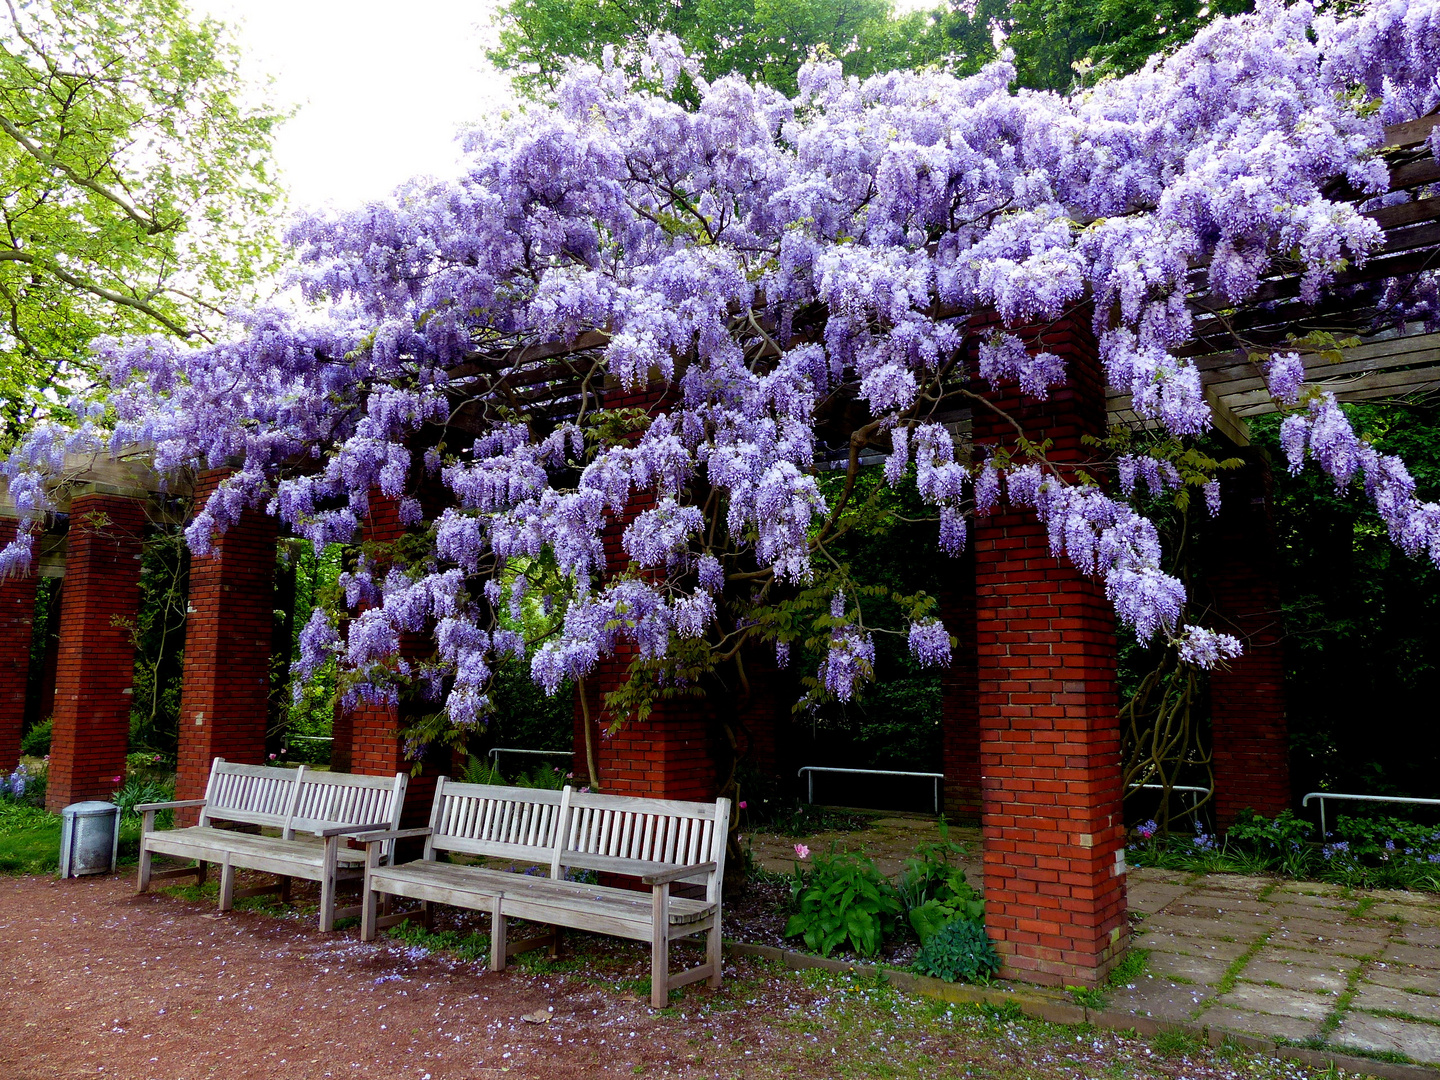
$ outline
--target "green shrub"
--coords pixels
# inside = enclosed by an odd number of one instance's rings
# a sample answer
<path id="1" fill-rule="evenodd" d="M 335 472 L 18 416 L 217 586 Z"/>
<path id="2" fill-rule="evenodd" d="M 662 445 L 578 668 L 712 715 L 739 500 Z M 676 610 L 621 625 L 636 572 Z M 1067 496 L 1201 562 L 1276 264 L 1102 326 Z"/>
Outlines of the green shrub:
<path id="1" fill-rule="evenodd" d="M 962 869 L 951 864 L 950 859 L 964 854 L 965 846 L 948 841 L 948 825 L 941 819 L 941 841 L 920 846 L 916 856 L 908 860 L 898 882 L 897 892 L 912 927 L 923 945 L 946 924 L 957 918 L 983 923 L 984 901 L 966 880 Z"/>
<path id="2" fill-rule="evenodd" d="M 792 899 L 796 909 L 786 924 L 784 937 L 802 936 L 807 949 L 828 957 L 834 949 L 847 941 L 856 953 L 863 956 L 878 954 L 886 933 L 891 931 L 903 909 L 892 885 L 880 874 L 870 857 L 848 853 L 836 854 L 833 849 L 828 856 L 817 856 L 808 870 L 797 869 L 792 888 Z M 804 859 L 809 851 L 797 844 L 797 851 Z"/>
<path id="3" fill-rule="evenodd" d="M 948 923 L 932 936 L 921 949 L 914 964 L 915 971 L 949 981 L 982 982 L 989 981 L 1000 969 L 1000 960 L 982 924 L 971 919 L 961 918 Z"/>
<path id="4" fill-rule="evenodd" d="M 43 757 L 49 755 L 53 726 L 51 718 L 39 723 L 23 736 L 20 748 L 23 756 Z"/>
<path id="5" fill-rule="evenodd" d="M 171 801 L 174 797 L 173 783 L 146 778 L 133 777 L 124 783 L 111 797 L 111 802 L 120 807 L 122 819 L 133 819 L 139 816 L 135 808 L 139 804 Z"/>

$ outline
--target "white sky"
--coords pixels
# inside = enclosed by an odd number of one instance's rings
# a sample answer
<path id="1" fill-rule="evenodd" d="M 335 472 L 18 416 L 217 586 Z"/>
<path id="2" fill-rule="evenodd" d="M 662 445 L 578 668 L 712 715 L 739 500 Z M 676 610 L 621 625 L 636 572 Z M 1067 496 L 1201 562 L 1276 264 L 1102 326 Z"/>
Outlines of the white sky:
<path id="1" fill-rule="evenodd" d="M 329 204 L 345 209 L 388 195 L 400 182 L 415 175 L 453 176 L 458 164 L 457 130 L 501 109 L 509 99 L 508 81 L 489 68 L 482 52 L 493 36 L 492 16 L 496 0 L 189 0 L 193 11 L 229 22 L 251 61 L 247 74 L 256 84 L 273 77 L 271 96 L 278 104 L 301 106 L 295 116 L 281 128 L 275 143 L 275 155 L 296 208 Z"/>

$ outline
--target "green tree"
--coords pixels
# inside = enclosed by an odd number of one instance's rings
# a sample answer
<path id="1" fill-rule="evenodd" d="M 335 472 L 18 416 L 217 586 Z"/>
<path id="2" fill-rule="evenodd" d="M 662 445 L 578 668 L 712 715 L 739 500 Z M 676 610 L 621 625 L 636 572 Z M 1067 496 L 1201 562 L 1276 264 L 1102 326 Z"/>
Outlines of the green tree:
<path id="1" fill-rule="evenodd" d="M 847 73 L 859 75 L 944 61 L 948 40 L 935 32 L 941 9 L 896 17 L 891 0 L 635 0 L 621 4 L 610 0 L 510 0 L 501 10 L 500 45 L 488 55 L 497 66 L 512 73 L 517 88 L 534 95 L 552 89 L 568 60 L 579 59 L 600 63 L 605 46 L 640 49 L 653 31 L 673 33 L 700 62 L 707 80 L 736 72 L 794 94 L 799 67 L 817 50 L 840 59 Z"/>
<path id="2" fill-rule="evenodd" d="M 979 0 L 975 3 L 956 2 L 935 18 L 927 33 L 944 40 L 931 43 L 929 51 L 960 56 L 959 71 L 968 74 L 996 57 L 998 47 L 1013 49 L 1020 86 L 1064 92 L 1107 76 L 1122 75 L 1140 68 L 1151 56 L 1171 51 L 1189 40 L 1215 17 L 1253 10 L 1252 0 L 1095 0 Z"/>
<path id="3" fill-rule="evenodd" d="M 183 0 L 6 0 L 0 24 L 0 393 L 5 401 L 0 439 L 11 441 L 39 411 L 54 411 L 69 391 L 84 389 L 91 369 L 87 345 L 99 334 L 158 332 L 185 337 L 202 336 L 219 309 L 268 270 L 274 248 L 271 220 L 279 194 L 270 157 L 271 136 L 281 115 L 267 106 L 249 104 L 237 70 L 238 52 L 220 23 L 192 18 Z"/>

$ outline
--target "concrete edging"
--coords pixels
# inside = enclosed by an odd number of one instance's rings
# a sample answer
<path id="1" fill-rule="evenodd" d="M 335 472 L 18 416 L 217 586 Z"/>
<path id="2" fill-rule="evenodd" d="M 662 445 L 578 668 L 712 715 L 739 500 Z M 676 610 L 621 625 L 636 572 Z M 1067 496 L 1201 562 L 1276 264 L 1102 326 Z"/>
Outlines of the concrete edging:
<path id="1" fill-rule="evenodd" d="M 793 969 L 817 968 L 837 973 L 850 973 L 865 978 L 882 978 L 890 985 L 903 992 L 965 1004 L 1015 1005 L 1026 1015 L 1058 1024 L 1085 1024 L 1111 1031 L 1131 1031 L 1148 1036 L 1168 1030 L 1188 1033 L 1216 1048 L 1226 1040 L 1247 1049 L 1321 1068 L 1331 1067 L 1390 1080 L 1438 1080 L 1440 1069 L 1425 1065 L 1392 1063 L 1343 1053 L 1292 1046 L 1255 1036 L 1183 1021 L 1164 1021 L 1111 1010 L 1094 1010 L 1019 991 L 954 983 L 893 968 L 820 957 L 777 947 L 726 941 L 723 949 L 732 955 L 749 956 L 775 961 Z"/>

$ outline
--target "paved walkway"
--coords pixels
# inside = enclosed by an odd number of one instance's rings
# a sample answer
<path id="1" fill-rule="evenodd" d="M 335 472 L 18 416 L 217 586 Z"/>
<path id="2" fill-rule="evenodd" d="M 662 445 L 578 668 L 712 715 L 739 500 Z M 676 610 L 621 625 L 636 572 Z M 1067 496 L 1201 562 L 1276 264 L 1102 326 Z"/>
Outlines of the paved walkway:
<path id="1" fill-rule="evenodd" d="M 1440 896 L 1422 893 L 1349 890 L 1318 883 L 1225 874 L 1200 875 L 1133 867 L 1127 883 L 1134 946 L 1148 951 L 1148 969 L 1134 984 L 1109 991 L 1110 1008 L 1164 1020 L 1186 1021 L 1282 1041 L 1401 1056 L 1440 1066 Z M 894 875 L 919 844 L 940 839 L 933 818 L 879 817 L 871 827 L 857 832 L 825 834 L 805 840 L 812 849 L 866 850 L 886 874 Z M 791 870 L 794 839 L 758 834 L 751 839 L 757 860 L 769 870 Z M 950 839 L 967 843 L 966 877 L 980 886 L 978 830 L 951 829 Z"/>
<path id="2" fill-rule="evenodd" d="M 1383 891 L 1349 891 L 1321 884 L 1223 874 L 1197 875 L 1137 868 L 1130 873 L 1129 898 L 1135 945 L 1150 952 L 1147 975 L 1111 995 L 1111 1006 L 1162 1019 L 1189 1020 L 1215 1027 L 1285 1040 L 1373 1052 L 1400 1053 L 1415 1061 L 1440 1064 L 1440 899 L 1431 894 Z"/>

